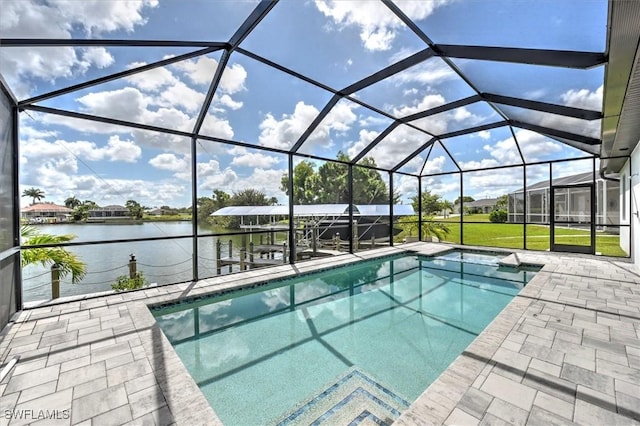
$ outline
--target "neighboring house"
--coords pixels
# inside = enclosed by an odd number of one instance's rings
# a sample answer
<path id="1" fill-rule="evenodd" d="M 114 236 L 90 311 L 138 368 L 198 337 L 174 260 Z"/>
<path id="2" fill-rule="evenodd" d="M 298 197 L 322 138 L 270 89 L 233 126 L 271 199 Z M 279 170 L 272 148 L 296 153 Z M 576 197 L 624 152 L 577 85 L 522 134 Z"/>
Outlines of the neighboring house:
<path id="1" fill-rule="evenodd" d="M 488 198 L 484 199 L 477 200 L 470 202 L 463 202 L 463 208 L 470 214 L 487 214 L 497 209 L 497 198 Z M 454 209 L 454 213 L 459 214 L 460 212 L 460 204 L 455 204 Z"/>
<path id="2" fill-rule="evenodd" d="M 129 210 L 123 206 L 117 205 L 107 205 L 109 206 L 95 208 L 88 211 L 88 215 L 87 222 L 104 222 L 114 220 L 121 220 L 125 218 L 130 218 Z"/>
<path id="3" fill-rule="evenodd" d="M 597 207 L 596 224 L 602 226 L 618 224 L 620 220 L 620 182 L 598 178 L 595 180 L 596 186 L 596 203 Z M 528 223 L 537 223 L 546 224 L 550 223 L 550 208 L 549 204 L 550 196 L 550 189 L 549 180 L 527 185 L 526 196 L 526 217 Z M 586 215 L 589 198 L 588 191 L 581 188 L 577 188 L 557 197 L 555 206 L 556 214 L 560 220 L 566 220 L 587 221 Z M 508 194 L 508 222 L 515 222 L 522 223 L 524 219 L 524 204 L 523 188 Z M 593 182 L 593 172 L 587 172 L 569 176 L 553 179 L 553 186 L 588 184 Z"/>
<path id="4" fill-rule="evenodd" d="M 154 209 L 146 211 L 146 213 L 152 216 L 159 216 L 168 215 L 173 213 L 165 209 L 159 208 L 155 208 L 157 209 Z"/>
<path id="5" fill-rule="evenodd" d="M 71 217 L 73 210 L 69 208 L 52 203 L 37 203 L 21 209 L 21 219 L 29 223 L 48 223 L 67 222 Z"/>

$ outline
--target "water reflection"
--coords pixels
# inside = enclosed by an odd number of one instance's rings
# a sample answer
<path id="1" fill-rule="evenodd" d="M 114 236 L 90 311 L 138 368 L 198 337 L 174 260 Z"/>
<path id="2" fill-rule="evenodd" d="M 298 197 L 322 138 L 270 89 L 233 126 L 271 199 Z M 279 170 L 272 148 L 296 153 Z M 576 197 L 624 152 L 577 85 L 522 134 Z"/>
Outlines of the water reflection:
<path id="1" fill-rule="evenodd" d="M 320 332 L 357 321 L 385 310 L 403 307 L 429 317 L 444 326 L 454 325 L 479 333 L 475 326 L 465 323 L 465 313 L 471 310 L 477 315 L 496 313 L 491 300 L 503 296 L 510 299 L 536 274 L 534 270 L 501 267 L 455 259 L 450 257 L 432 259 L 414 256 L 363 262 L 348 267 L 325 271 L 219 297 L 196 302 L 155 309 L 154 313 L 161 327 L 171 342 L 176 343 L 214 333 L 271 316 L 297 310 L 298 321 L 322 319 L 317 326 Z M 364 299 L 353 296 L 375 292 L 378 296 Z"/>

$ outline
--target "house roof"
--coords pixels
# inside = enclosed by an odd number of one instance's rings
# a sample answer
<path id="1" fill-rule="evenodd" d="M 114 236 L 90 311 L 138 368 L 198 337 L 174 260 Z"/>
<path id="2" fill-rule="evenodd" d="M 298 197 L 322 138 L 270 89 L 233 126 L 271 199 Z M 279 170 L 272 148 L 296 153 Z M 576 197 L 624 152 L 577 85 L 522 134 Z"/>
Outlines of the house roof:
<path id="1" fill-rule="evenodd" d="M 583 183 L 591 183 L 593 180 L 593 172 L 586 172 L 578 174 L 556 178 L 553 179 L 553 186 L 571 185 L 575 185 Z M 550 184 L 550 180 L 543 180 L 527 186 L 528 191 L 544 189 L 549 188 Z M 522 192 L 524 188 L 519 188 L 516 192 Z"/>
<path id="2" fill-rule="evenodd" d="M 21 212 L 47 212 L 66 213 L 70 213 L 74 211 L 72 209 L 52 203 L 36 203 L 21 209 Z"/>
<path id="3" fill-rule="evenodd" d="M 488 198 L 486 199 L 482 199 L 476 200 L 472 202 L 464 202 L 464 206 L 467 207 L 491 207 L 495 205 L 498 199 L 494 198 Z"/>

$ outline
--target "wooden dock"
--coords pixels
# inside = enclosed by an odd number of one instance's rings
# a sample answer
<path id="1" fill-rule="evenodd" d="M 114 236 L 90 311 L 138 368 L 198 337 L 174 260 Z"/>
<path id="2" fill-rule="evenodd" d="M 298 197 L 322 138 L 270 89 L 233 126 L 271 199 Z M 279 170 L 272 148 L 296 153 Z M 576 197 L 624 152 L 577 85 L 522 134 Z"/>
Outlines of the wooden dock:
<path id="1" fill-rule="evenodd" d="M 286 264 L 288 259 L 288 252 L 286 242 L 281 245 L 275 244 L 265 244 L 255 245 L 249 242 L 249 249 L 241 248 L 238 255 L 234 255 L 232 240 L 228 244 L 228 256 L 222 256 L 222 244 L 219 239 L 216 243 L 216 271 L 219 276 L 223 267 L 227 266 L 231 273 L 233 265 L 239 265 L 241 271 L 262 267 Z M 274 256 L 277 252 L 282 254 L 278 257 Z"/>

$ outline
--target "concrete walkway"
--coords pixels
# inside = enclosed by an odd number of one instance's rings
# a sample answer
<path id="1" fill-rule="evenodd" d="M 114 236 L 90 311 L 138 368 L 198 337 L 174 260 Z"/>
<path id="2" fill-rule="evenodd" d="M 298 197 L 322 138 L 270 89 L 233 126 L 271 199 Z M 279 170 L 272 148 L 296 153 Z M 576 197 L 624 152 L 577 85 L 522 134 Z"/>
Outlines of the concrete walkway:
<path id="1" fill-rule="evenodd" d="M 640 274 L 630 263 L 603 258 L 517 251 L 506 261 L 546 265 L 529 284 L 453 364 L 401 416 L 397 424 L 640 424 Z M 395 247 L 254 271 L 190 283 L 74 301 L 22 311 L 0 336 L 0 370 L 18 355 L 20 359 L 0 383 L 0 426 L 32 424 L 90 425 L 141 424 L 213 425 L 221 424 L 150 314 L 147 305 L 194 297 L 272 279 L 394 253 L 409 249 L 430 254 L 452 248 L 443 244 L 417 243 Z"/>

